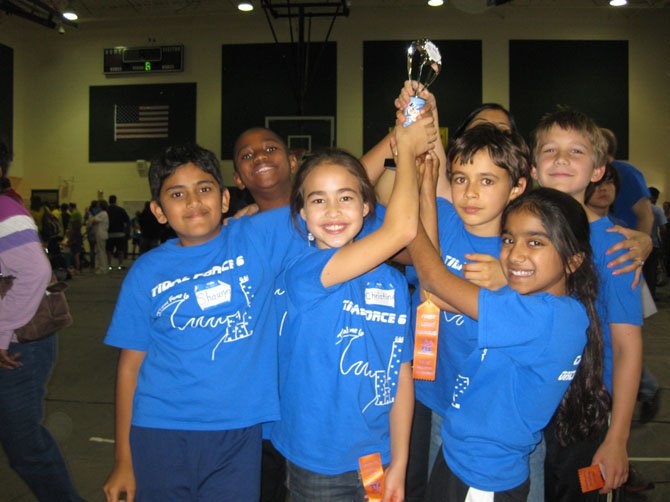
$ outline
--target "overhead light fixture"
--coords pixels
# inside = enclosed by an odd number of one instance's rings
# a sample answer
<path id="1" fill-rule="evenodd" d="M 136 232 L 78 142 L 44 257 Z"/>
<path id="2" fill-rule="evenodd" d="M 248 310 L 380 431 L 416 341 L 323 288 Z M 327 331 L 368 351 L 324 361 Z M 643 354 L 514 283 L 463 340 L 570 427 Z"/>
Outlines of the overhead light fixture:
<path id="1" fill-rule="evenodd" d="M 432 7 L 438 7 L 444 5 L 444 1 L 442 0 L 428 0 L 428 5 Z"/>
<path id="2" fill-rule="evenodd" d="M 254 8 L 252 3 L 250 2 L 243 1 L 238 3 L 238 9 L 241 11 L 245 12 L 249 12 L 253 10 Z"/>
<path id="3" fill-rule="evenodd" d="M 78 15 L 74 9 L 72 7 L 71 3 L 63 10 L 62 14 L 63 18 L 64 18 L 70 21 L 74 21 L 78 20 Z"/>
<path id="4" fill-rule="evenodd" d="M 626 0 L 610 0 L 609 3 L 610 6 L 617 7 L 624 6 L 628 4 L 628 1 Z"/>

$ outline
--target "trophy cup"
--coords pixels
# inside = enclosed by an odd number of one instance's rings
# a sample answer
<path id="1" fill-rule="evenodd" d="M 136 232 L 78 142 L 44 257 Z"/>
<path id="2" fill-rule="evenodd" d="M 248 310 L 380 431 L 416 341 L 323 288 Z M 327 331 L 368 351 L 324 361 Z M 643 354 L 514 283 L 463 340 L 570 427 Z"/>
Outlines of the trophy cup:
<path id="1" fill-rule="evenodd" d="M 407 62 L 408 78 L 415 92 L 415 96 L 411 97 L 410 102 L 404 112 L 406 119 L 402 126 L 406 127 L 416 121 L 422 108 L 425 104 L 425 100 L 419 97 L 418 94 L 434 82 L 440 72 L 442 62 L 440 52 L 436 45 L 427 39 L 420 39 L 412 42 L 407 51 Z"/>

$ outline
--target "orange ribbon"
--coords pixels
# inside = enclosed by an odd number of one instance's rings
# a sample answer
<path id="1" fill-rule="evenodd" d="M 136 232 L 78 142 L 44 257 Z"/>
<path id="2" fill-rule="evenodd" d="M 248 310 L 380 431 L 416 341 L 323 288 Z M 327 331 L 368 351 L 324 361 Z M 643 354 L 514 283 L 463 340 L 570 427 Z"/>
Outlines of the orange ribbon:
<path id="1" fill-rule="evenodd" d="M 359 458 L 359 465 L 361 476 L 366 493 L 369 501 L 381 501 L 383 497 L 383 467 L 380 453 L 373 453 Z"/>
<path id="2" fill-rule="evenodd" d="M 414 379 L 421 380 L 434 381 L 436 377 L 436 368 L 440 313 L 439 309 L 429 298 L 417 307 L 414 347 L 413 374 Z"/>

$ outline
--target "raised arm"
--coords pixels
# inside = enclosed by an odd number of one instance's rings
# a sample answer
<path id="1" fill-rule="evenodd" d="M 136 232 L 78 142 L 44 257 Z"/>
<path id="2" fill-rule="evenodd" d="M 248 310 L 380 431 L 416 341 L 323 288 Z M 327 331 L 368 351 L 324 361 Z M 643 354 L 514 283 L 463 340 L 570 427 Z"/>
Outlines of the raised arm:
<path id="1" fill-rule="evenodd" d="M 437 222 L 437 211 L 435 199 L 436 176 L 437 171 L 426 166 L 421 179 L 420 204 L 419 203 L 420 221 L 417 236 L 408 248 L 410 259 L 416 269 L 422 291 L 421 296 L 424 300 L 427 292 L 431 294 L 431 301 L 441 309 L 450 312 L 462 313 L 462 310 L 447 297 L 441 294 L 442 289 L 439 285 L 440 277 L 446 273 L 450 276 L 447 280 L 456 279 L 461 282 L 467 282 L 450 272 L 444 264 L 440 253 Z M 474 300 L 476 304 L 479 294 L 479 288 L 470 284 L 474 289 L 466 288 L 475 293 Z"/>
<path id="2" fill-rule="evenodd" d="M 437 137 L 432 117 L 424 117 L 408 128 L 396 127 L 397 161 L 397 175 L 382 227 L 364 238 L 347 245 L 338 250 L 324 267 L 321 276 L 322 284 L 327 287 L 347 281 L 371 270 L 395 254 L 404 247 L 415 237 L 418 220 L 418 191 L 415 162 L 417 156 L 427 151 Z"/>
<path id="3" fill-rule="evenodd" d="M 432 150 L 426 155 L 422 156 L 417 159 L 417 178 L 419 185 L 419 217 L 433 245 L 439 250 L 439 244 L 435 188 L 439 166 L 439 161 Z M 412 265 L 411 256 L 406 248 L 391 259 L 395 262 L 405 265 Z"/>
<path id="4" fill-rule="evenodd" d="M 444 146 L 440 140 L 435 145 L 434 151 L 439 163 L 439 173 L 437 181 L 436 195 L 445 199 L 451 201 L 451 189 L 446 170 L 447 164 L 446 154 Z M 411 97 L 415 95 L 415 91 L 410 82 L 406 80 L 398 98 L 395 101 L 396 108 L 402 113 L 408 105 Z M 431 92 L 424 89 L 417 94 L 422 98 L 426 100 L 426 107 L 434 117 L 435 125 L 439 133 L 439 114 L 435 97 Z"/>
<path id="5" fill-rule="evenodd" d="M 391 145 L 391 139 L 394 138 L 394 131 L 391 131 L 374 146 L 361 157 L 360 160 L 366 171 L 368 176 L 373 184 L 376 185 L 386 170 L 384 165 L 386 160 L 394 157 Z"/>
<path id="6" fill-rule="evenodd" d="M 479 287 L 457 276 L 448 270 L 442 261 L 440 255 L 430 241 L 421 224 L 419 224 L 417 235 L 408 248 L 419 279 L 421 288 L 447 302 L 459 311 L 473 319 L 478 319 L 478 303 Z"/>
<path id="7" fill-rule="evenodd" d="M 371 180 L 375 185 L 375 189 L 379 202 L 383 205 L 387 205 L 392 191 L 395 174 L 394 170 L 384 169 L 384 160 L 392 158 L 391 138 L 394 134 L 390 133 L 360 159 L 365 167 Z M 433 149 L 439 161 L 440 173 L 438 180 L 438 195 L 451 201 L 451 192 L 446 175 L 446 154 L 439 138 Z M 396 111 L 396 127 L 401 126 L 405 119 L 403 112 L 409 103 L 410 98 L 416 93 L 407 80 L 395 101 Z M 423 90 L 418 95 L 427 101 L 421 112 L 423 118 L 429 114 L 433 117 L 435 126 L 439 133 L 439 119 L 434 95 L 427 90 Z"/>

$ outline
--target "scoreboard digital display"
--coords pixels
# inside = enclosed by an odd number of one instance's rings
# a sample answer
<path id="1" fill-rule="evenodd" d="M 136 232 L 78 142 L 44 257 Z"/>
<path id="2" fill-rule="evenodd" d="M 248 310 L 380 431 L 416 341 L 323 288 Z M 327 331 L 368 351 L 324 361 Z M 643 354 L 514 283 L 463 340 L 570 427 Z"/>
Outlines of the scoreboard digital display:
<path id="1" fill-rule="evenodd" d="M 183 45 L 174 45 L 170 46 L 132 47 L 120 47 L 104 49 L 104 64 L 103 72 L 106 74 L 124 74 L 131 73 L 140 74 L 172 72 L 179 72 L 183 71 Z"/>

